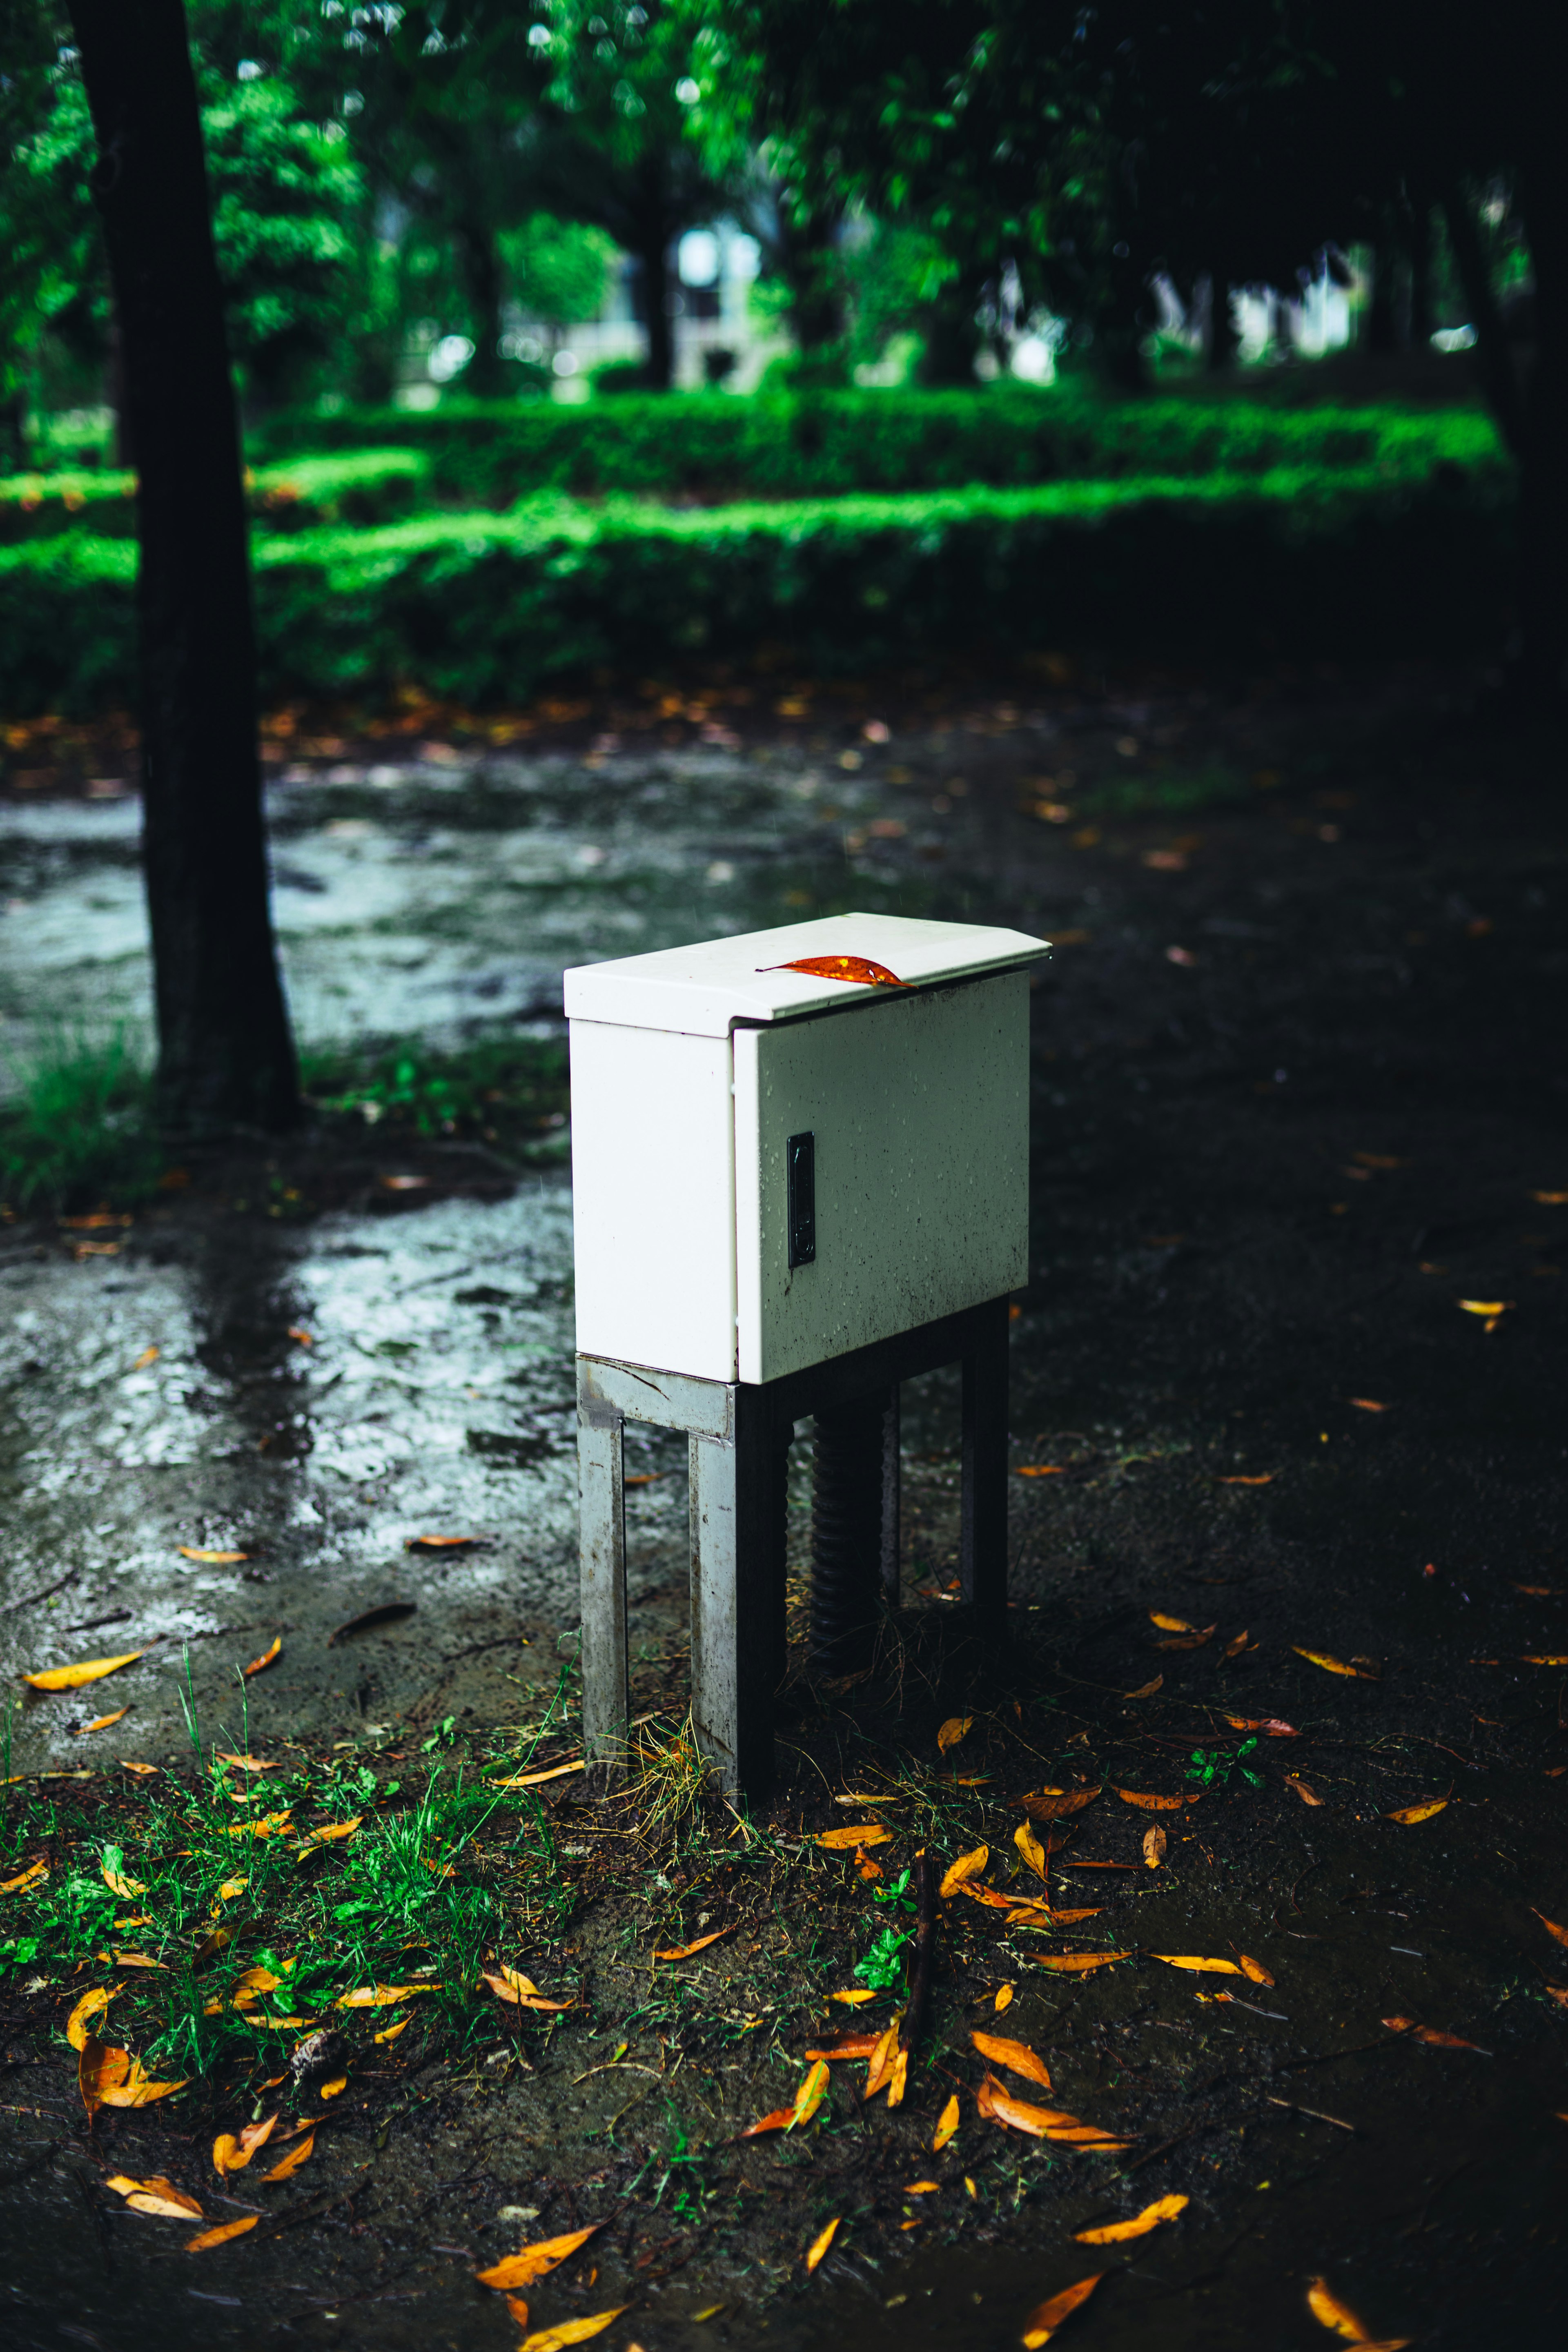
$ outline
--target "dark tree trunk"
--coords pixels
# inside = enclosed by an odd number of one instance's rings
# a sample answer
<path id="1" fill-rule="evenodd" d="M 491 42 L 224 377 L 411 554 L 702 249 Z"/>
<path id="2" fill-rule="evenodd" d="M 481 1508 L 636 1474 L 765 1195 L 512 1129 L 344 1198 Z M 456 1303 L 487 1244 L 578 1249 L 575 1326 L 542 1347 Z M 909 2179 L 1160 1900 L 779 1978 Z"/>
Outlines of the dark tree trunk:
<path id="1" fill-rule="evenodd" d="M 799 220 L 782 218 L 782 266 L 791 291 L 791 318 L 801 357 L 826 371 L 842 373 L 847 330 L 843 289 L 835 240 L 842 215 L 837 208 L 817 206 Z"/>
<path id="2" fill-rule="evenodd" d="M 1477 336 L 1479 364 L 1489 404 L 1507 445 L 1516 458 L 1522 456 L 1524 435 L 1523 404 L 1504 322 L 1494 293 L 1489 266 L 1472 205 L 1463 187 L 1455 184 L 1444 190 L 1443 205 L 1450 243 Z"/>
<path id="3" fill-rule="evenodd" d="M 1367 349 L 1371 354 L 1384 355 L 1397 349 L 1396 284 L 1396 249 L 1391 238 L 1385 236 L 1374 247 L 1371 303 L 1369 307 Z"/>
<path id="4" fill-rule="evenodd" d="M 139 476 L 139 614 L 146 873 L 160 1046 L 159 1095 L 164 1117 L 186 1129 L 289 1126 L 298 1116 L 297 1073 L 270 926 L 256 724 L 256 665 L 240 449 L 212 231 L 197 102 L 182 0 L 70 0 L 70 13 L 99 149 L 91 184 L 102 221 L 123 357 L 126 411 Z"/>
<path id="5" fill-rule="evenodd" d="M 1534 279 L 1534 352 L 1525 392 L 1520 507 L 1519 609 L 1523 686 L 1531 700 L 1559 703 L 1568 685 L 1568 440 L 1563 423 L 1568 393 L 1568 160 L 1556 135 L 1542 141 L 1521 177 L 1521 207 Z"/>
<path id="6" fill-rule="evenodd" d="M 481 397 L 497 397 L 506 390 L 506 370 L 500 348 L 502 331 L 502 271 L 493 227 L 485 220 L 471 218 L 460 223 L 458 233 L 466 284 L 474 321 L 475 352 L 464 373 L 463 389 Z"/>
<path id="7" fill-rule="evenodd" d="M 1428 351 L 1434 327 L 1433 288 L 1433 207 L 1429 202 L 1418 199 L 1413 203 L 1410 223 L 1409 253 L 1411 279 L 1409 303 L 1409 340 L 1415 350 Z"/>
<path id="8" fill-rule="evenodd" d="M 1226 373 L 1234 364 L 1240 340 L 1236 326 L 1232 310 L 1230 286 L 1218 273 L 1211 273 L 1209 281 L 1206 365 L 1214 373 Z"/>
<path id="9" fill-rule="evenodd" d="M 675 354 L 669 264 L 669 237 L 661 213 L 648 220 L 645 232 L 635 249 L 641 267 L 648 342 L 647 370 L 648 387 L 660 391 L 669 391 L 674 382 Z"/>

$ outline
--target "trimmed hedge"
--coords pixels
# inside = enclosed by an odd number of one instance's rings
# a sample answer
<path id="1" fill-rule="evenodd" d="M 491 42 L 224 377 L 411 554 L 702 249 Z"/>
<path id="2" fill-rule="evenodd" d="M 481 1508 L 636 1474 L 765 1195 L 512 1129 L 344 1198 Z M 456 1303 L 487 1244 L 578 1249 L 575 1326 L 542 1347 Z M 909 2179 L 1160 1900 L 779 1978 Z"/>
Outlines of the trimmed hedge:
<path id="1" fill-rule="evenodd" d="M 1479 410 L 1324 407 L 1293 412 L 1239 398 L 1220 402 L 1152 398 L 1117 404 L 1094 403 L 1071 391 L 999 385 L 973 393 L 879 391 L 773 395 L 631 395 L 573 405 L 448 399 L 434 410 L 347 409 L 331 417 L 300 411 L 278 415 L 256 437 L 257 453 L 280 457 L 291 450 L 403 446 L 428 456 L 433 489 L 443 499 L 500 506 L 548 488 L 577 494 L 832 496 L 858 490 L 905 492 L 981 484 L 1005 486 L 1157 475 L 1260 474 L 1284 466 L 1342 472 L 1384 467 L 1401 476 L 1425 473 L 1442 463 L 1479 471 L 1506 465 L 1494 426 Z"/>
<path id="2" fill-rule="evenodd" d="M 1368 470 L 1341 479 L 1282 469 L 1257 478 L 1172 478 L 674 511 L 623 501 L 595 508 L 543 498 L 504 515 L 431 515 L 375 530 L 258 538 L 256 591 L 265 694 L 376 697 L 406 681 L 466 704 L 523 700 L 550 682 L 601 666 L 646 668 L 693 655 L 737 656 L 784 641 L 821 672 L 840 674 L 976 646 L 1005 656 L 1086 639 L 1171 651 L 1388 654 L 1491 642 L 1500 628 L 1513 514 L 1507 483 L 1391 482 Z M 79 534 L 0 551 L 0 707 L 16 715 L 130 699 L 133 677 L 133 547 Z"/>
<path id="3" fill-rule="evenodd" d="M 426 497 L 431 467 L 428 457 L 417 450 L 395 447 L 362 449 L 346 455 L 301 458 L 249 470 L 247 486 L 251 512 L 274 530 L 334 524 L 372 525 L 412 510 Z M 127 470 L 82 470 L 0 478 L 0 544 L 46 537 L 74 529 L 114 538 L 133 538 L 136 531 L 135 474 Z"/>

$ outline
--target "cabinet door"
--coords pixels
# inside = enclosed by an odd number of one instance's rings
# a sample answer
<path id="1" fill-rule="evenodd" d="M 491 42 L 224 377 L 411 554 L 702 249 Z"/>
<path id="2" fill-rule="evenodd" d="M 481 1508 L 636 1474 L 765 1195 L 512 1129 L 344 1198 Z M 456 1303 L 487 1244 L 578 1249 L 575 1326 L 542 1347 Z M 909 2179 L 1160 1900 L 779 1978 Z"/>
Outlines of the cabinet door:
<path id="1" fill-rule="evenodd" d="M 929 992 L 858 1000 L 840 1013 L 734 1032 L 737 1308 L 741 1380 L 768 1381 L 1022 1286 L 1027 1277 L 1028 987 L 1026 974 L 1013 973 Z M 791 1264 L 791 1162 L 795 1161 L 797 1258 L 803 1137 L 811 1138 L 812 1255 Z"/>

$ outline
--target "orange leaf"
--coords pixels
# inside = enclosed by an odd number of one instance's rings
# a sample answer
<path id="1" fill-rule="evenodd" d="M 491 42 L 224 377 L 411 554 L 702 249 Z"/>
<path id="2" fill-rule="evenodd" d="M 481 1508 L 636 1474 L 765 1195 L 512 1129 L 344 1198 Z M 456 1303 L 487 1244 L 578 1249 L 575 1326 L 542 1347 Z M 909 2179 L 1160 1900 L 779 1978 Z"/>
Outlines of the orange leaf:
<path id="1" fill-rule="evenodd" d="M 972 2045 L 984 2056 L 1035 2082 L 1047 2090 L 1052 2087 L 1047 2069 L 1037 2053 L 1022 2042 L 974 2031 L 971 2034 Z"/>
<path id="2" fill-rule="evenodd" d="M 1119 2242 L 1146 2234 L 1181 2213 L 1191 2200 L 1186 2194 L 1170 2194 L 1159 2200 L 1128 2220 L 1074 2233 L 1078 2242 L 1095 2245 Z"/>
<path id="3" fill-rule="evenodd" d="M 1042 1477 L 1058 1475 L 1068 1475 L 1070 1465 L 1043 1465 L 1036 1464 L 1016 1466 L 1015 1475 L 1026 1477 Z"/>
<path id="4" fill-rule="evenodd" d="M 1167 1795 L 1140 1792 L 1118 1788 L 1115 1792 L 1124 1801 L 1135 1807 L 1151 1811 L 1179 1810 L 1194 1800 L 1189 1795 Z"/>
<path id="5" fill-rule="evenodd" d="M 1123 1695 L 1127 1700 L 1138 1700 L 1152 1696 L 1163 1686 L 1163 1674 L 1157 1675 L 1151 1681 Z"/>
<path id="6" fill-rule="evenodd" d="M 1151 1622 L 1163 1630 L 1173 1633 L 1192 1634 L 1200 1631 L 1186 1621 L 1156 1612 L 1150 1612 Z"/>
<path id="7" fill-rule="evenodd" d="M 127 2176 L 116 2175 L 107 2179 L 106 2185 L 124 2196 L 128 2208 L 153 2216 L 185 2221 L 203 2218 L 203 2210 L 198 2202 L 162 2176 L 156 2176 L 139 2181 Z"/>
<path id="8" fill-rule="evenodd" d="M 945 1755 L 961 1743 L 972 1727 L 974 1719 L 973 1716 L 948 1717 L 940 1727 L 936 1737 L 940 1753 Z"/>
<path id="9" fill-rule="evenodd" d="M 1269 1473 L 1251 1475 L 1235 1475 L 1219 1476 L 1215 1483 L 1246 1486 L 1259 1486 L 1271 1483 L 1277 1474 Z"/>
<path id="10" fill-rule="evenodd" d="M 22 1679 L 31 1686 L 41 1691 L 53 1692 L 75 1689 L 120 1669 L 146 1654 L 145 1649 L 112 1657 L 99 1659 L 23 1675 Z"/>
<path id="11" fill-rule="evenodd" d="M 1324 1670 L 1347 1678 L 1381 1679 L 1365 1662 L 1352 1662 L 1348 1664 L 1326 1654 L 1315 1653 L 1297 1645 L 1291 1645 L 1298 1654 Z"/>
<path id="12" fill-rule="evenodd" d="M 49 1874 L 49 1864 L 46 1858 L 39 1858 L 13 1879 L 0 1884 L 0 1894 L 23 1892 L 38 1884 Z"/>
<path id="13" fill-rule="evenodd" d="M 1040 2305 L 1029 2316 L 1021 2341 L 1026 2352 L 1039 2352 L 1068 2317 L 1094 2290 L 1104 2273 L 1096 2273 L 1078 2282 Z"/>
<path id="14" fill-rule="evenodd" d="M 1346 1400 L 1352 1407 L 1374 1413 L 1381 1413 L 1388 1409 L 1384 1402 L 1365 1398 L 1352 1397 Z"/>
<path id="15" fill-rule="evenodd" d="M 817 2047 L 808 2049 L 803 2053 L 807 2061 L 842 2061 L 872 2057 L 881 2038 L 880 2034 L 868 2032 L 858 2034 L 848 2034 Z"/>
<path id="16" fill-rule="evenodd" d="M 879 1823 L 832 1830 L 817 1834 L 815 1841 L 820 1848 L 830 1851 L 849 1851 L 858 1845 L 868 1846 L 889 1842 L 893 1834 L 886 1826 Z"/>
<path id="17" fill-rule="evenodd" d="M 277 1636 L 267 1650 L 242 1670 L 246 1678 L 255 1675 L 270 1665 L 279 1655 L 282 1648 L 281 1636 Z"/>
<path id="18" fill-rule="evenodd" d="M 500 1788 L 517 1788 L 536 1786 L 585 1769 L 584 1759 L 578 1758 L 537 1772 L 513 1776 L 490 1781 L 489 1785 Z"/>
<path id="19" fill-rule="evenodd" d="M 1012 2002 L 1014 1996 L 1014 1989 L 1010 1983 L 1005 1983 L 998 1988 L 994 2002 L 994 2009 L 998 2013 L 1005 2011 Z"/>
<path id="20" fill-rule="evenodd" d="M 570 2347 L 596 2336 L 607 2329 L 627 2306 L 623 2305 L 589 2316 L 562 2322 L 552 2327 L 533 2333 L 524 2338 L 518 2352 L 568 2352 Z"/>
<path id="21" fill-rule="evenodd" d="M 107 2045 L 88 2032 L 79 2045 L 79 2090 L 89 2117 L 103 2102 L 106 2091 L 122 2084 L 130 2073 L 132 2061 L 128 2051 Z"/>
<path id="22" fill-rule="evenodd" d="M 1036 2137 L 1049 2137 L 1060 2132 L 1094 2132 L 1095 2127 L 1083 2126 L 1079 2118 L 1064 2111 L 1046 2110 L 1018 2100 L 993 2074 L 986 2074 L 977 2095 L 977 2106 L 982 2116 Z"/>
<path id="23" fill-rule="evenodd" d="M 268 1762 L 249 1755 L 226 1751 L 215 1751 L 218 1760 L 249 1773 L 265 1773 L 287 1769 L 283 1763 Z"/>
<path id="24" fill-rule="evenodd" d="M 1145 1833 L 1142 1843 L 1143 1854 L 1146 1865 L 1151 1868 L 1157 1868 L 1163 1862 L 1167 1849 L 1167 1834 L 1163 1829 L 1156 1825 L 1151 1827 Z"/>
<path id="25" fill-rule="evenodd" d="M 948 1899 L 984 1873 L 989 1864 L 989 1847 L 983 1845 L 954 1861 L 945 1873 L 939 1887 L 939 1896 Z"/>
<path id="26" fill-rule="evenodd" d="M 792 2106 L 773 2111 L 742 2130 L 737 2137 L 753 2137 L 775 2130 L 784 2130 L 795 2121 L 795 2110 Z"/>
<path id="27" fill-rule="evenodd" d="M 370 2008 L 386 2006 L 416 1995 L 435 1992 L 442 1989 L 439 1984 L 426 1980 L 418 1983 L 400 1986 L 375 1985 L 355 1989 L 338 1999 L 333 2005 L 338 2008 Z M 564 2007 L 570 2004 L 551 2004 Z"/>
<path id="28" fill-rule="evenodd" d="M 1250 1732 L 1260 1732 L 1271 1737 L 1300 1737 L 1298 1729 L 1279 1718 L 1245 1718 L 1226 1713 L 1222 1718 L 1234 1728 Z"/>
<path id="29" fill-rule="evenodd" d="M 405 1540 L 405 1549 L 431 1551 L 452 1549 L 463 1549 L 483 1544 L 492 1539 L 482 1535 L 468 1534 L 443 1535 L 439 1534 L 424 1534 Z"/>
<path id="30" fill-rule="evenodd" d="M 1530 1906 L 1534 1914 L 1542 1922 L 1551 1936 L 1562 1945 L 1568 1947 L 1568 1929 L 1550 1920 L 1534 1906 Z"/>
<path id="31" fill-rule="evenodd" d="M 1245 1973 L 1236 1962 L 1225 1958 L 1196 1956 L 1178 1956 L 1152 1953 L 1149 1956 L 1176 1968 L 1188 1971 L 1240 1974 Z"/>
<path id="32" fill-rule="evenodd" d="M 1374 2341 L 1359 2317 L 1339 2298 L 1329 2290 L 1324 2279 L 1319 2278 L 1310 2283 L 1308 2293 L 1309 2307 L 1321 2325 L 1367 2352 L 1403 2352 L 1412 2339 L 1388 2339 Z"/>
<path id="33" fill-rule="evenodd" d="M 1272 1988 L 1276 1982 L 1274 1976 L 1259 1962 L 1245 1954 L 1238 1954 L 1242 1973 L 1254 1983 Z"/>
<path id="34" fill-rule="evenodd" d="M 213 2160 L 216 2170 L 223 2177 L 247 2168 L 257 2149 L 269 2138 L 279 2120 L 279 2115 L 276 2111 L 269 2118 L 245 2126 L 238 2135 L 222 2134 L 216 2139 L 213 2149 Z"/>
<path id="35" fill-rule="evenodd" d="M 828 1997 L 833 2001 L 852 2007 L 864 2004 L 877 1999 L 878 1995 L 876 1990 L 857 1988 L 832 1992 Z"/>
<path id="36" fill-rule="evenodd" d="M 1385 1817 L 1394 1822 L 1405 1824 L 1413 1824 L 1430 1819 L 1447 1807 L 1449 1798 L 1426 1801 L 1391 1811 Z"/>
<path id="37" fill-rule="evenodd" d="M 826 955 L 793 960 L 775 967 L 758 967 L 759 971 L 788 970 L 809 976 L 860 984 L 901 987 L 912 984 L 900 980 L 885 966 L 871 960 L 847 955 Z"/>
<path id="38" fill-rule="evenodd" d="M 1062 1973 L 1084 1972 L 1131 1956 L 1125 1951 L 1100 1953 L 1084 1952 L 1037 1958 L 1033 1964 L 1052 1972 Z"/>
<path id="39" fill-rule="evenodd" d="M 1026 1795 L 1018 1801 L 1023 1811 L 1033 1820 L 1049 1822 L 1075 1813 L 1088 1805 L 1101 1792 L 1100 1785 L 1089 1789 L 1071 1791 L 1046 1790 Z"/>
<path id="40" fill-rule="evenodd" d="M 362 1815 L 348 1820 L 322 1824 L 310 1831 L 298 1851 L 302 1855 L 317 1846 L 346 1840 L 356 1831 L 363 1819 Z"/>
<path id="41" fill-rule="evenodd" d="M 941 2115 L 931 2144 L 932 2153 L 940 2153 L 951 2141 L 957 2132 L 960 2121 L 960 2099 L 955 2092 L 951 2095 Z"/>
<path id="42" fill-rule="evenodd" d="M 412 2021 L 411 2017 L 405 2017 L 374 2034 L 373 2041 L 379 2044 L 387 2042 L 395 2038 L 404 2032 Z"/>
<path id="43" fill-rule="evenodd" d="M 805 2256 L 805 2266 L 809 2272 L 815 2272 L 829 2251 L 840 2225 L 840 2217 L 836 2217 L 829 2221 L 813 2242 Z"/>
<path id="44" fill-rule="evenodd" d="M 500 1974 L 482 1972 L 481 1980 L 489 1986 L 499 1998 L 514 2005 L 540 2011 L 563 2011 L 572 2006 L 572 2001 L 557 2001 L 542 1996 L 531 1980 L 513 1969 L 503 1965 Z"/>
<path id="45" fill-rule="evenodd" d="M 670 1962 L 682 1960 L 709 1947 L 735 1931 L 735 1926 L 731 1925 L 703 1936 L 682 1947 L 656 1949 L 653 1954 L 654 1960 Z"/>
<path id="46" fill-rule="evenodd" d="M 287 2179 L 302 2167 L 313 2153 L 314 2135 L 312 2131 L 267 2172 L 259 2177 L 260 2182 L 268 2183 Z"/>
<path id="47" fill-rule="evenodd" d="M 202 2251 L 226 2242 L 253 2229 L 260 2216 L 249 2215 L 209 2229 L 186 2242 L 185 2252 Z"/>
<path id="48" fill-rule="evenodd" d="M 521 2327 L 527 2328 L 529 2315 L 529 2306 L 525 2299 L 514 2294 L 508 2294 L 505 2298 L 510 2315 L 514 2323 Z"/>
<path id="49" fill-rule="evenodd" d="M 1305 1804 L 1314 1807 L 1321 1806 L 1323 1801 L 1310 1786 L 1298 1775 L 1287 1775 L 1287 1783 Z"/>
<path id="50" fill-rule="evenodd" d="M 896 2015 L 882 2032 L 870 2057 L 863 2098 L 868 2101 L 876 2095 L 891 2079 L 901 2019 Z"/>
<path id="51" fill-rule="evenodd" d="M 79 2053 L 85 2049 L 89 2037 L 89 2021 L 104 2011 L 118 1988 L 96 1987 L 83 1993 L 74 2006 L 67 2021 L 66 2032 L 68 2044 Z"/>
<path id="52" fill-rule="evenodd" d="M 198 1549 L 181 1545 L 177 1549 L 181 1555 L 194 1561 L 207 1564 L 237 1564 L 247 1560 L 250 1556 L 243 1551 Z"/>
<path id="53" fill-rule="evenodd" d="M 286 1336 L 300 1344 L 307 1346 L 314 1346 L 313 1335 L 302 1326 L 291 1326 L 287 1328 Z"/>
<path id="54" fill-rule="evenodd" d="M 1014 1834 L 1014 1842 L 1022 1860 L 1043 1881 L 1047 1881 L 1047 1859 L 1046 1851 L 1034 1832 L 1027 1820 L 1019 1824 Z"/>
<path id="55" fill-rule="evenodd" d="M 127 1759 L 120 1759 L 123 1769 L 140 1775 L 156 1775 L 162 1769 L 150 1763 Z"/>
<path id="56" fill-rule="evenodd" d="M 78 1736 L 85 1736 L 110 1727 L 121 1720 L 130 1711 L 128 1706 L 79 1726 Z"/>
<path id="57" fill-rule="evenodd" d="M 1405 2034 L 1411 2039 L 1426 2046 L 1438 2048 L 1475 2050 L 1480 2054 L 1492 2055 L 1469 2041 L 1441 2030 L 1419 2024 L 1407 2017 L 1394 2016 L 1379 2021 L 1390 2031 Z"/>
<path id="58" fill-rule="evenodd" d="M 476 2274 L 479 2284 L 505 2292 L 527 2286 L 567 2259 L 606 2224 L 601 2221 L 567 2234 L 531 2243 L 512 2256 L 505 2257 L 489 2269 Z"/>

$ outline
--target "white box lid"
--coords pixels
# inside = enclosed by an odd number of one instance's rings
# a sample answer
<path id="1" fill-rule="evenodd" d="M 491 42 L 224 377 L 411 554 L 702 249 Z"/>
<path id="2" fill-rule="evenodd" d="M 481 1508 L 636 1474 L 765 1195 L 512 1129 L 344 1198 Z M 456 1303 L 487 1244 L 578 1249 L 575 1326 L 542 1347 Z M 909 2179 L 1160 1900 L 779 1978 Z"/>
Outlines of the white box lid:
<path id="1" fill-rule="evenodd" d="M 563 975 L 564 1009 L 569 1018 L 704 1035 L 726 1036 L 737 1023 L 768 1023 L 893 993 L 883 984 L 847 982 L 778 968 L 799 959 L 846 954 L 880 964 L 906 983 L 927 986 L 1026 966 L 1048 952 L 1048 942 L 1009 929 L 873 914 L 847 913 L 566 970 Z"/>

